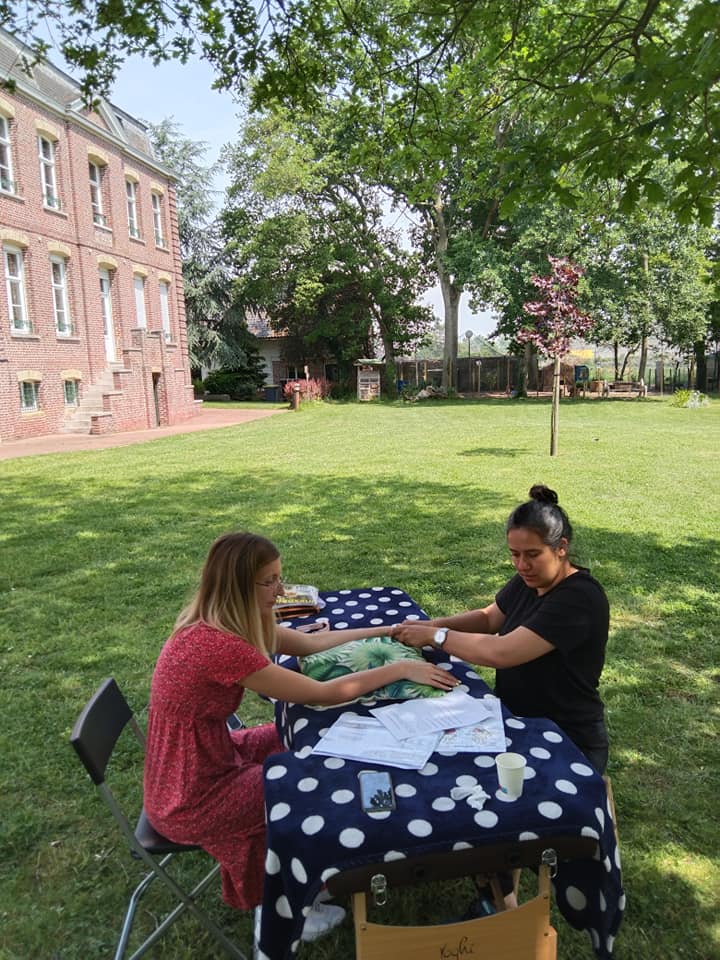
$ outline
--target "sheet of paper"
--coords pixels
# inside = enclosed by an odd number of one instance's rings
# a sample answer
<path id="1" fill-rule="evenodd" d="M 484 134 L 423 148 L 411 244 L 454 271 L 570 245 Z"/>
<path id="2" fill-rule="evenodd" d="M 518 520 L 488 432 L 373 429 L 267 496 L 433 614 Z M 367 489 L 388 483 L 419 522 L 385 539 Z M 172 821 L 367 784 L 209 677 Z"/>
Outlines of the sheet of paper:
<path id="1" fill-rule="evenodd" d="M 441 697 L 435 698 L 410 700 L 374 709 L 370 711 L 396 738 L 400 740 L 472 725 L 488 717 L 488 711 L 481 700 L 473 697 L 462 691 L 455 690 Z"/>
<path id="2" fill-rule="evenodd" d="M 411 740 L 397 740 L 378 720 L 371 717 L 343 714 L 332 725 L 314 747 L 312 753 L 327 756 L 334 756 L 354 760 L 371 762 L 408 769 L 421 769 L 437 746 L 440 734 L 436 733 L 430 735 L 416 737 Z"/>
<path id="3" fill-rule="evenodd" d="M 446 730 L 439 741 L 437 751 L 446 751 L 481 753 L 497 753 L 506 751 L 505 732 L 500 699 L 493 697 L 485 697 L 482 701 L 489 711 L 489 715 L 483 720 L 470 726 Z"/>

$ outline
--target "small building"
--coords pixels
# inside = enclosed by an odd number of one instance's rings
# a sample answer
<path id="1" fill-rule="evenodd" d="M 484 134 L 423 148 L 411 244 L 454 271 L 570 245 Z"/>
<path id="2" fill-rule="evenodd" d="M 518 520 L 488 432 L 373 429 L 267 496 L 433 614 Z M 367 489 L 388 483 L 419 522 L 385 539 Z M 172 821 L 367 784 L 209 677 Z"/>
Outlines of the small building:
<path id="1" fill-rule="evenodd" d="M 176 423 L 191 417 L 196 410 L 189 367 L 174 180 L 167 170 L 155 160 L 144 124 L 105 100 L 88 109 L 81 100 L 79 84 L 48 62 L 24 68 L 31 56 L 22 43 L 0 29 L 0 75 L 13 80 L 16 88 L 0 92 L 0 441 L 62 432 L 109 433 Z"/>
<path id="2" fill-rule="evenodd" d="M 246 320 L 249 331 L 255 336 L 265 368 L 266 384 L 275 385 L 281 388 L 290 380 L 304 379 L 306 376 L 313 379 L 324 379 L 334 383 L 338 381 L 338 367 L 336 363 L 317 356 L 310 356 L 296 349 L 297 343 L 292 340 L 284 330 L 277 331 L 266 316 L 256 313 L 247 315 Z M 298 359 L 300 352 L 302 356 Z"/>

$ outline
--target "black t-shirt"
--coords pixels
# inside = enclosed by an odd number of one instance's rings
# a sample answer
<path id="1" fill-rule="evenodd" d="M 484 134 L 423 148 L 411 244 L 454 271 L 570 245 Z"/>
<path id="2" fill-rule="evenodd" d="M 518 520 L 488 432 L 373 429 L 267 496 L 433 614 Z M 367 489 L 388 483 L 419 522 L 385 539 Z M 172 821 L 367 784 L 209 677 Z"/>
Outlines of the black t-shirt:
<path id="1" fill-rule="evenodd" d="M 548 653 L 524 664 L 496 671 L 496 693 L 511 711 L 521 716 L 548 717 L 558 724 L 581 749 L 603 746 L 608 743 L 604 727 L 604 707 L 598 692 L 599 679 L 603 668 L 609 627 L 609 604 L 603 588 L 583 567 L 541 596 L 526 585 L 519 575 L 515 575 L 496 595 L 496 603 L 506 617 L 499 635 L 505 635 L 521 625 L 531 630 L 556 648 Z"/>

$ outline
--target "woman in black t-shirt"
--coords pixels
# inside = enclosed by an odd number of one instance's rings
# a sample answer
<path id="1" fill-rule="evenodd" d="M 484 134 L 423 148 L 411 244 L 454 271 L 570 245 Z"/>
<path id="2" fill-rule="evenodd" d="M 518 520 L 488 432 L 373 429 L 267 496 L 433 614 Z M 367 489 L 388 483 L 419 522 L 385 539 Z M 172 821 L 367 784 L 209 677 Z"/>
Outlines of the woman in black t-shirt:
<path id="1" fill-rule="evenodd" d="M 609 752 L 603 705 L 598 692 L 609 628 L 609 606 L 604 590 L 585 568 L 575 565 L 568 555 L 573 531 L 565 511 L 559 506 L 556 492 L 538 484 L 530 489 L 530 500 L 515 509 L 506 523 L 507 542 L 517 573 L 497 594 L 494 602 L 487 607 L 425 622 L 409 621 L 393 627 L 390 634 L 409 646 L 420 647 L 429 643 L 469 662 L 496 668 L 496 694 L 515 715 L 549 717 L 577 744 L 600 774 L 604 772 Z"/>

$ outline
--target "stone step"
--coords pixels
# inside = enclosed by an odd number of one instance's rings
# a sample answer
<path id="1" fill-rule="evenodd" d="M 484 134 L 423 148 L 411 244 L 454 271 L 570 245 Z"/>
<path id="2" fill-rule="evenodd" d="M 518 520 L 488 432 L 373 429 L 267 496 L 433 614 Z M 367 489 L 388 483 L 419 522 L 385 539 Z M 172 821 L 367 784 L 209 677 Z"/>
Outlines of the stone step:
<path id="1" fill-rule="evenodd" d="M 71 421 L 61 424 L 60 429 L 62 433 L 70 433 L 89 434 L 90 432 L 91 423 L 90 419 L 80 418 L 76 418 Z"/>

